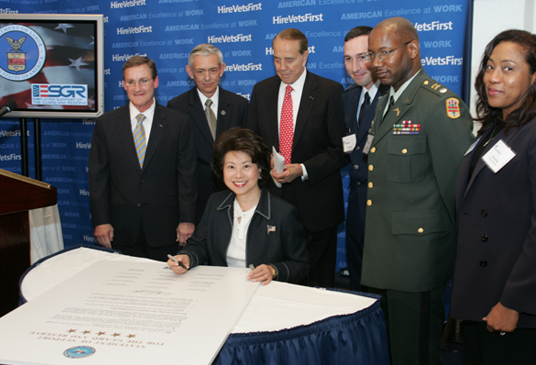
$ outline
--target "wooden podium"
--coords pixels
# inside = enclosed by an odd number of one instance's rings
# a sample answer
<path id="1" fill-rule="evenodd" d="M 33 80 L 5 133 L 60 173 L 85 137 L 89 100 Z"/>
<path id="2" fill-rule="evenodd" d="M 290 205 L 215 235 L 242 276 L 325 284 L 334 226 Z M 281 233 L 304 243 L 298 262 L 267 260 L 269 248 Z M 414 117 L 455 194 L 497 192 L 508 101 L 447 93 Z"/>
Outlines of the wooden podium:
<path id="1" fill-rule="evenodd" d="M 30 266 L 30 235 L 28 211 L 56 204 L 57 200 L 57 192 L 55 187 L 45 183 L 0 169 L 0 317 L 19 306 L 19 280 L 21 276 Z"/>

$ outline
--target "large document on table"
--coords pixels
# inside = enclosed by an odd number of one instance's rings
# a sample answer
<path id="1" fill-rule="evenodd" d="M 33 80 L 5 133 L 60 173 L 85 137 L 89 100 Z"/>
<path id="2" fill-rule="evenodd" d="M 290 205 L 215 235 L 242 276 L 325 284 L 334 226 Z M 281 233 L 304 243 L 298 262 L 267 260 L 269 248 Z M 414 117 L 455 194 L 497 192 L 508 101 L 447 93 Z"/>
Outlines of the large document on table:
<path id="1" fill-rule="evenodd" d="M 152 364 L 165 363 L 210 364 L 251 299 L 259 284 L 246 280 L 248 269 L 199 266 L 180 276 L 173 273 L 163 262 L 142 262 L 138 263 L 111 261 L 99 261 L 86 269 L 15 310 L 0 319 L 0 364 L 73 364 L 73 359 L 82 359 L 82 364 Z"/>

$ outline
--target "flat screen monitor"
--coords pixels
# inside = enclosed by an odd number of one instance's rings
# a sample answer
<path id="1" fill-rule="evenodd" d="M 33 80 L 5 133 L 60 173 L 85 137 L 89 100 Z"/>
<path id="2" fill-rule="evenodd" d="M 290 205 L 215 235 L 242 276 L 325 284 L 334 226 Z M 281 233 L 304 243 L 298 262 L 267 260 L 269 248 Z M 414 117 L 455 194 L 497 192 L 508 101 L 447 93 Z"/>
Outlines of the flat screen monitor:
<path id="1" fill-rule="evenodd" d="M 11 101 L 15 101 L 17 105 L 15 110 L 5 116 L 8 117 L 51 118 L 96 118 L 104 112 L 104 93 L 103 16 L 95 14 L 82 15 L 60 14 L 0 14 L 0 107 Z"/>

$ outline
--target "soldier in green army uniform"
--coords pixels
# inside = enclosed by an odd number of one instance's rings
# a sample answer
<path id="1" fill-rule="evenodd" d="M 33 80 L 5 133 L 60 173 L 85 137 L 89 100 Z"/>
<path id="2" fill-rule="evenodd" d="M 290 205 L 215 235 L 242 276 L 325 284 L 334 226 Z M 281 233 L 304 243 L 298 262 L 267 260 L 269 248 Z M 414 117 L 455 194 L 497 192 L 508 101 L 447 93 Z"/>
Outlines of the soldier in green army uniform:
<path id="1" fill-rule="evenodd" d="M 382 295 L 382 307 L 386 320 L 393 364 L 441 364 L 440 337 L 444 319 L 443 296 L 450 274 L 453 251 L 455 216 L 455 185 L 458 172 L 464 153 L 472 142 L 472 122 L 466 105 L 451 91 L 430 78 L 422 68 L 418 35 L 412 23 L 404 18 L 391 18 L 378 23 L 369 36 L 369 48 L 372 65 L 382 84 L 391 86 L 390 91 L 380 100 L 365 149 L 368 154 L 368 188 L 362 281 L 371 291 Z"/>

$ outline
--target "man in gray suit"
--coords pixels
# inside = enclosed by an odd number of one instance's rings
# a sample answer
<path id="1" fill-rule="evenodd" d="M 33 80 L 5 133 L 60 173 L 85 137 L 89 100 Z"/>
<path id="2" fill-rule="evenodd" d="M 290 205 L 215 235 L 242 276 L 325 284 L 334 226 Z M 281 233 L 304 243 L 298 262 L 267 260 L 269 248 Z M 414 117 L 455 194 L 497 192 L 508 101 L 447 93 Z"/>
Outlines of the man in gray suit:
<path id="1" fill-rule="evenodd" d="M 123 68 L 124 87 L 130 100 L 129 104 L 104 114 L 96 121 L 89 158 L 89 180 L 91 211 L 96 241 L 104 247 L 118 249 L 125 254 L 165 261 L 167 253 L 178 251 L 177 241 L 183 245 L 194 230 L 195 206 L 197 194 L 195 150 L 190 125 L 186 116 L 156 103 L 153 94 L 159 83 L 156 67 L 153 61 L 146 57 L 134 56 L 126 62 Z"/>
<path id="2" fill-rule="evenodd" d="M 213 144 L 216 137 L 223 132 L 233 127 L 245 126 L 248 106 L 248 102 L 245 98 L 226 90 L 219 86 L 219 82 L 225 70 L 225 65 L 221 51 L 211 44 L 200 44 L 191 51 L 186 69 L 189 76 L 195 81 L 196 87 L 170 100 L 166 106 L 179 111 L 189 116 L 192 127 L 194 141 L 197 154 L 198 197 L 197 202 L 195 224 L 199 223 L 210 195 L 215 192 L 226 188 L 222 182 L 218 181 L 212 170 L 210 165 L 213 153 Z"/>

